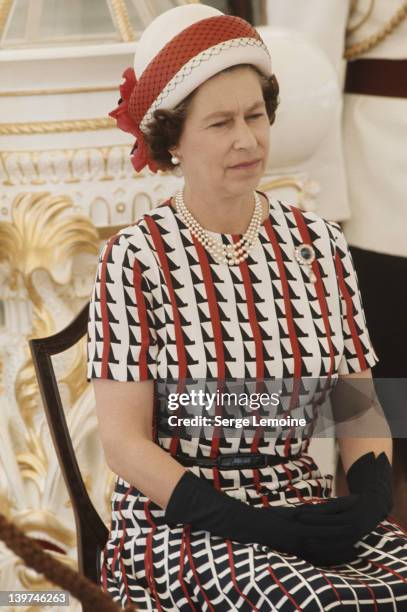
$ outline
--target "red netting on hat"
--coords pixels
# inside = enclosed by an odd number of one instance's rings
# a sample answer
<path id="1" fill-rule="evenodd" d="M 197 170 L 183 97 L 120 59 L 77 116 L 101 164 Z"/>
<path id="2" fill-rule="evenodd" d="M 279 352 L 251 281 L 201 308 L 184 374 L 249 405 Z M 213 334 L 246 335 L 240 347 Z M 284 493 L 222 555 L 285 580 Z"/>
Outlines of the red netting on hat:
<path id="1" fill-rule="evenodd" d="M 125 83 L 120 86 L 121 99 L 117 108 L 109 114 L 117 120 L 118 127 L 135 135 L 137 139 L 135 146 L 132 151 L 132 164 L 138 172 L 147 164 L 153 172 L 157 171 L 157 166 L 148 156 L 148 149 L 139 126 L 146 112 L 167 84 L 182 67 L 195 56 L 209 48 L 226 41 L 238 38 L 251 38 L 261 41 L 261 37 L 253 26 L 239 17 L 224 15 L 201 20 L 185 29 L 168 42 L 157 54 L 148 65 L 137 82 L 133 68 L 128 68 L 124 73 Z"/>
<path id="2" fill-rule="evenodd" d="M 145 69 L 138 83 L 137 89 L 132 93 L 129 103 L 129 111 L 132 117 L 139 123 L 152 103 L 167 84 L 182 67 L 187 62 L 203 51 L 222 42 L 236 38 L 250 37 L 261 41 L 260 35 L 249 23 L 238 17 L 224 15 L 226 16 L 216 16 L 204 19 L 190 26 L 182 31 L 166 44 Z"/>

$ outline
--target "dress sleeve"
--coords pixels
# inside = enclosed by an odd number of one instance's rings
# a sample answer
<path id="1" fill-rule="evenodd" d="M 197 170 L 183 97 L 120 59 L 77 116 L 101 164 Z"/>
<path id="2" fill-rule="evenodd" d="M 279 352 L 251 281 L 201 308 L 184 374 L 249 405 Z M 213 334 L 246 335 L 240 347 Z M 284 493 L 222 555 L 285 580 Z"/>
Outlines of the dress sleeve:
<path id="1" fill-rule="evenodd" d="M 146 272 L 149 268 L 136 257 L 137 249 L 121 234 L 117 234 L 105 243 L 100 254 L 90 304 L 87 341 L 87 381 L 94 378 L 107 379 L 125 382 L 150 380 L 157 378 L 157 335 L 154 325 L 153 302 Z"/>
<path id="2" fill-rule="evenodd" d="M 344 351 L 338 369 L 338 375 L 361 372 L 375 365 L 378 360 L 369 336 L 357 276 L 349 247 L 340 226 L 336 223 L 329 223 L 333 228 L 335 239 L 335 267 L 337 278 L 340 301 L 344 347 Z"/>

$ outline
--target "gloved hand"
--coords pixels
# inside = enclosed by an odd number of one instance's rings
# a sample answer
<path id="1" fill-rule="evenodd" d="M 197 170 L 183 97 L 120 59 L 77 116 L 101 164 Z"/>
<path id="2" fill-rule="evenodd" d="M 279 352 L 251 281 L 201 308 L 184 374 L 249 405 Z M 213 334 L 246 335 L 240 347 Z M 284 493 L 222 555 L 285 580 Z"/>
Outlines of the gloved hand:
<path id="1" fill-rule="evenodd" d="M 358 500 L 358 496 L 355 494 L 345 496 L 328 498 L 322 499 L 317 503 L 310 502 L 291 506 L 292 507 L 282 506 L 275 507 L 283 516 L 286 510 L 296 509 L 296 517 L 300 518 L 303 516 L 318 516 L 318 524 L 323 525 L 334 525 L 340 517 L 340 515 L 351 509 Z"/>
<path id="2" fill-rule="evenodd" d="M 343 511 L 341 520 L 349 520 L 355 525 L 357 536 L 355 542 L 374 529 L 380 521 L 388 515 L 393 505 L 392 494 L 392 469 L 385 453 L 383 451 L 376 459 L 372 451 L 358 458 L 349 469 L 346 476 L 349 490 L 355 502 Z M 325 504 L 313 509 L 302 506 L 300 520 L 309 525 L 328 525 L 330 518 L 326 513 Z M 331 503 L 343 503 L 338 500 L 347 498 L 338 498 Z"/>
<path id="3" fill-rule="evenodd" d="M 392 468 L 386 454 L 383 451 L 376 459 L 372 451 L 358 458 L 349 469 L 346 476 L 349 491 L 360 495 L 360 500 L 352 510 L 354 516 L 354 520 L 358 523 L 359 533 L 359 537 L 362 537 L 374 529 L 391 511 L 393 506 L 392 483 Z"/>
<path id="4" fill-rule="evenodd" d="M 338 525 L 348 520 L 347 512 L 351 509 L 358 500 L 358 495 L 350 495 L 336 498 L 330 498 L 325 501 L 315 504 L 300 504 L 292 508 L 283 506 L 274 508 L 282 517 L 288 516 L 288 512 L 292 512 L 296 520 L 301 523 L 307 525 L 312 525 L 319 528 L 330 526 L 334 528 Z M 323 540 L 307 537 L 306 545 L 309 551 L 305 558 L 309 561 L 316 565 L 330 566 L 345 563 L 349 563 L 357 559 L 358 555 L 357 549 L 353 545 L 358 538 L 356 528 L 353 533 L 355 535 L 343 539 L 339 538 L 328 546 Z"/>
<path id="5" fill-rule="evenodd" d="M 285 508 L 286 512 L 277 511 L 273 506 L 260 508 L 251 506 L 215 489 L 211 484 L 187 470 L 176 484 L 166 508 L 164 518 L 172 528 L 178 524 L 189 524 L 196 530 L 206 530 L 215 535 L 243 543 L 260 543 L 278 551 L 299 556 L 316 564 L 341 563 L 348 559 L 355 536 L 355 527 L 339 513 L 334 523 L 326 526 L 306 524 L 298 520 L 299 510 L 295 508 Z"/>

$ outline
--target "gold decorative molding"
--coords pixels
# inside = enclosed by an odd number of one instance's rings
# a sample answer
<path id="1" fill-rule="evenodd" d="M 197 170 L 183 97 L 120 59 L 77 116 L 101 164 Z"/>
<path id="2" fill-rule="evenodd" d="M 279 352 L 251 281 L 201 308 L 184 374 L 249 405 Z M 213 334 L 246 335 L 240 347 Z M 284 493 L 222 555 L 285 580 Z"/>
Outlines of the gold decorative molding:
<path id="1" fill-rule="evenodd" d="M 32 336 L 37 337 L 49 336 L 56 331 L 55 308 L 65 310 L 65 316 L 70 318 L 68 304 L 59 296 L 56 286 L 67 288 L 72 281 L 74 257 L 86 253 L 94 254 L 96 263 L 99 250 L 99 240 L 96 228 L 84 214 L 78 213 L 72 199 L 64 195 L 56 196 L 46 192 L 35 193 L 21 193 L 15 198 L 11 210 L 11 221 L 0 222 L 0 262 L 6 262 L 11 270 L 8 281 L 10 289 L 20 295 L 27 295 L 32 307 Z M 40 500 L 46 488 L 51 466 L 42 431 L 38 431 L 38 413 L 42 409 L 39 400 L 38 385 L 30 352 L 25 340 L 24 345 L 24 361 L 16 375 L 14 384 L 15 402 L 18 408 L 18 430 L 10 427 L 9 438 L 15 453 L 15 463 L 21 482 L 32 494 L 36 500 Z M 50 507 L 22 509 L 13 505 L 7 490 L 0 490 L 0 509 L 7 509 L 6 515 L 28 534 L 53 545 L 57 549 L 50 552 L 69 565 L 76 565 L 75 561 L 66 554 L 70 548 L 75 548 L 76 538 L 74 528 L 65 524 Z M 69 394 L 69 405 L 73 407 L 82 395 L 86 385 L 86 363 L 84 342 L 76 344 L 62 363 L 63 371 L 58 384 L 63 383 Z M 35 577 L 25 566 L 15 563 L 16 579 L 26 588 L 47 588 L 44 577 Z M 34 284 L 34 273 L 39 270 L 47 271 L 42 286 L 47 290 L 47 302 Z"/>
<path id="2" fill-rule="evenodd" d="M 129 17 L 126 5 L 124 0 L 109 0 L 110 5 L 112 14 L 117 28 L 123 42 L 131 42 L 136 40 L 136 36 Z"/>
<path id="3" fill-rule="evenodd" d="M 282 188 L 293 188 L 298 194 L 298 198 L 296 204 L 301 210 L 309 211 L 315 209 L 315 205 L 314 200 L 315 196 L 319 191 L 319 186 L 316 181 L 308 180 L 302 180 L 292 176 L 287 176 L 271 180 L 261 184 L 259 189 L 266 192 Z"/>
<path id="4" fill-rule="evenodd" d="M 21 511 L 12 518 L 13 522 L 22 530 L 26 533 L 40 533 L 44 531 L 44 526 L 47 526 L 46 532 L 50 541 L 61 542 L 67 548 L 75 547 L 76 537 L 74 531 L 63 524 L 56 515 L 47 510 L 41 509 L 29 509 Z"/>
<path id="5" fill-rule="evenodd" d="M 131 147 L 127 145 L 112 145 L 110 146 L 101 146 L 83 147 L 64 149 L 0 151 L 0 181 L 4 186 L 29 185 L 40 185 L 64 183 L 69 184 L 84 181 L 110 181 L 114 179 L 140 179 L 146 176 L 147 170 L 136 174 L 130 162 L 130 153 Z"/>
<path id="6" fill-rule="evenodd" d="M 293 177 L 281 177 L 283 178 L 274 179 L 260 185 L 259 190 L 266 191 L 271 191 L 275 189 L 286 187 L 290 187 L 294 188 L 297 192 L 302 192 L 303 188 L 301 182 Z"/>
<path id="7" fill-rule="evenodd" d="M 100 247 L 96 228 L 86 216 L 75 212 L 74 202 L 67 196 L 53 196 L 49 192 L 25 193 L 15 198 L 12 208 L 12 222 L 0 221 L 0 261 L 8 261 L 11 271 L 10 284 L 23 285 L 33 306 L 33 337 L 49 336 L 55 332 L 55 325 L 50 311 L 34 286 L 33 277 L 34 272 L 39 269 L 47 271 L 54 284 L 64 286 L 71 282 L 73 258 L 78 253 L 89 253 L 96 256 Z M 27 358 L 15 380 L 15 395 L 23 419 L 27 428 L 27 451 L 20 458 L 20 463 L 28 477 L 35 481 L 35 475 L 42 481 L 46 470 L 46 464 L 41 468 L 41 461 L 46 462 L 45 453 L 40 444 L 34 425 L 34 417 L 38 407 L 38 397 L 35 373 L 28 348 L 26 352 Z M 73 357 L 73 364 L 70 371 L 66 376 L 73 401 L 77 399 L 83 388 L 82 384 L 74 383 L 72 377 L 84 377 L 82 345 L 75 348 L 77 353 Z"/>
<path id="8" fill-rule="evenodd" d="M 46 476 L 47 460 L 39 438 L 35 436 L 31 436 L 29 441 L 32 452 L 16 453 L 16 459 L 22 479 L 25 481 L 31 480 L 36 486 L 39 493 L 41 493 L 41 488 Z M 31 428 L 33 424 L 30 419 Z"/>
<path id="9" fill-rule="evenodd" d="M 25 289 L 33 306 L 33 337 L 48 336 L 55 332 L 55 324 L 50 310 L 34 286 L 33 275 L 36 270 L 46 270 L 56 285 L 66 285 L 71 281 L 73 257 L 78 253 L 87 252 L 97 256 L 99 241 L 96 229 L 88 218 L 75 212 L 73 200 L 65 196 L 52 196 L 48 193 L 25 193 L 16 197 L 12 207 L 12 222 L 0 222 L 0 261 L 8 262 L 11 272 L 9 284 L 16 288 L 21 284 Z M 26 346 L 25 353 L 25 361 L 17 374 L 15 382 L 15 397 L 25 428 L 25 449 L 16 454 L 16 461 L 23 481 L 33 483 L 40 495 L 42 492 L 49 468 L 47 454 L 43 446 L 42 439 L 36 430 L 35 417 L 39 410 L 37 382 L 31 356 Z M 84 390 L 86 377 L 86 366 L 84 358 L 84 343 L 76 346 L 72 355 L 70 369 L 63 380 L 69 389 L 71 404 L 75 403 Z M 51 526 L 48 520 L 41 528 L 46 533 Z M 54 304 L 57 299 L 56 295 L 53 299 Z"/>
<path id="10" fill-rule="evenodd" d="M 308 194 L 307 186 L 310 182 L 301 181 L 293 177 L 282 177 L 277 179 L 273 179 L 259 185 L 258 189 L 267 192 L 286 187 L 295 189 L 298 193 L 298 199 L 297 204 L 299 208 L 303 209 L 303 203 L 304 199 Z M 126 227 L 128 227 L 133 223 L 123 223 L 123 224 L 100 226 L 97 229 L 100 240 L 106 240 Z M 133 202 L 133 212 L 132 217 L 134 224 L 137 220 L 135 206 Z M 150 200 L 150 209 L 152 205 L 151 198 Z M 147 196 L 149 194 L 142 194 Z"/>
<path id="11" fill-rule="evenodd" d="M 58 121 L 32 122 L 4 123 L 0 123 L 0 136 L 21 135 L 45 134 L 56 133 L 71 132 L 94 131 L 108 129 L 112 129 L 116 127 L 116 123 L 114 119 L 108 118 L 97 118 L 93 119 L 85 119 Z"/>
<path id="12" fill-rule="evenodd" d="M 12 222 L 0 221 L 0 260 L 9 261 L 15 271 L 27 283 L 36 269 L 43 269 L 48 271 L 56 284 L 63 285 L 70 281 L 71 277 L 72 258 L 77 252 L 98 253 L 97 232 L 90 220 L 82 213 L 75 212 L 75 206 L 71 198 L 65 195 L 53 195 L 48 192 L 23 193 L 16 196 L 12 208 Z M 37 297 L 32 295 L 35 306 L 39 304 Z"/>
<path id="13" fill-rule="evenodd" d="M 80 87 L 47 89 L 27 90 L 22 90 L 6 91 L 0 92 L 0 97 L 23 97 L 36 96 L 59 95 L 73 94 L 96 93 L 114 91 L 118 91 L 118 85 L 112 85 L 110 86 Z"/>
<path id="14" fill-rule="evenodd" d="M 63 376 L 59 382 L 59 384 L 66 384 L 70 392 L 70 399 L 71 405 L 74 405 L 84 392 L 88 385 L 86 378 L 86 366 L 84 357 L 86 354 L 86 338 L 82 338 L 77 344 L 75 348 L 75 357 L 69 371 Z"/>
<path id="15" fill-rule="evenodd" d="M 10 11 L 12 6 L 13 0 L 0 0 L 0 35 L 2 34 L 6 24 Z"/>
<path id="16" fill-rule="evenodd" d="M 117 233 L 122 229 L 132 224 L 125 223 L 125 224 L 116 225 L 108 226 L 104 226 L 97 228 L 99 237 L 102 240 L 107 240 L 111 237 Z"/>
<path id="17" fill-rule="evenodd" d="M 8 285 L 13 287 L 16 294 L 6 287 L 5 299 L 31 302 L 32 336 L 49 336 L 72 317 L 69 299 L 73 293 L 76 257 L 88 252 L 92 255 L 96 266 L 100 243 L 97 231 L 90 219 L 78 210 L 74 200 L 65 195 L 56 196 L 46 192 L 23 192 L 16 196 L 10 209 L 10 220 L 0 222 L 0 261 L 9 272 L 5 278 Z M 72 555 L 76 542 L 75 529 L 71 514 L 64 503 L 65 490 L 57 467 L 55 454 L 48 448 L 49 438 L 39 398 L 38 387 L 30 354 L 26 347 L 28 338 L 22 337 L 23 361 L 14 379 L 13 402 L 16 406 L 16 413 L 7 432 L 3 432 L 7 442 L 5 447 L 12 449 L 7 486 L 0 485 L 0 509 L 26 533 L 41 542 L 53 557 L 76 569 L 77 564 Z M 55 364 L 58 381 L 69 425 L 78 437 L 74 441 L 75 449 L 85 457 L 85 486 L 95 491 L 96 484 L 92 481 L 94 465 L 88 463 L 89 446 L 84 436 L 96 436 L 89 385 L 86 381 L 86 338 L 62 355 Z M 28 590 L 53 588 L 42 575 L 37 575 L 20 561 L 8 555 L 4 558 L 8 573 L 19 587 Z M 107 523 L 110 517 L 110 498 L 115 475 L 108 472 L 96 494 L 102 503 Z M 17 495 L 11 496 L 15 479 Z M 13 468 L 16 473 L 13 480 Z"/>

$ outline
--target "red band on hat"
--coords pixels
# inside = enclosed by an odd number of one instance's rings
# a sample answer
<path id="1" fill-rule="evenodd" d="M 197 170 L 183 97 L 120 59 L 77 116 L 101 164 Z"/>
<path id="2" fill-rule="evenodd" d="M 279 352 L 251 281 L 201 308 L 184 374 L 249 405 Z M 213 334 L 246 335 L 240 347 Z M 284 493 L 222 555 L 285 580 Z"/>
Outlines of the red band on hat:
<path id="1" fill-rule="evenodd" d="M 128 110 L 130 115 L 138 125 L 159 94 L 183 66 L 191 59 L 207 49 L 226 41 L 238 38 L 254 38 L 261 42 L 261 38 L 256 29 L 247 22 L 239 17 L 227 15 L 222 15 L 203 19 L 183 30 L 168 42 L 156 55 L 143 72 L 129 99 Z"/>

